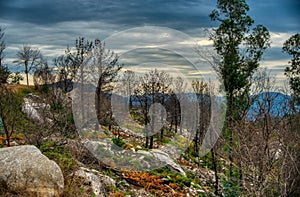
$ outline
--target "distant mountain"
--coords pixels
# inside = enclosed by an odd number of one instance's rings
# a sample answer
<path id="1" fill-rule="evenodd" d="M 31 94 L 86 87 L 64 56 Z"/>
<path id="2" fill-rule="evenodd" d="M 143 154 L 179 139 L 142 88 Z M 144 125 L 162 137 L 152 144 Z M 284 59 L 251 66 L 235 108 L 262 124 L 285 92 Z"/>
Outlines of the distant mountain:
<path id="1" fill-rule="evenodd" d="M 247 120 L 254 120 L 258 118 L 263 118 L 264 114 L 269 113 L 273 117 L 282 117 L 286 114 L 291 113 L 291 109 L 290 102 L 293 98 L 291 96 L 278 92 L 264 92 L 257 95 L 251 95 L 251 99 L 255 99 L 253 103 L 249 109 L 247 116 Z M 199 99 L 204 99 L 207 104 L 209 96 L 205 95 L 198 95 L 198 96 L 194 93 L 185 93 L 180 95 L 182 98 L 186 98 L 192 102 L 194 102 L 196 97 L 201 98 Z M 137 96 L 133 95 L 131 98 L 133 106 L 137 107 L 141 104 L 139 101 L 141 96 Z M 160 94 L 155 94 L 156 98 L 161 97 L 159 98 L 165 97 L 164 100 L 167 104 L 170 101 L 173 95 L 168 94 L 164 95 Z M 129 104 L 129 98 L 118 95 L 114 95 L 116 99 L 122 102 Z M 79 85 L 68 80 L 66 84 L 69 92 L 75 87 Z M 51 87 L 58 87 L 64 89 L 64 82 L 57 82 L 49 85 Z M 85 91 L 95 91 L 96 87 L 90 84 L 84 85 Z M 218 103 L 225 103 L 226 100 L 225 97 L 219 96 L 215 98 Z M 149 93 L 147 101 L 150 106 L 152 102 L 152 97 Z M 105 95 L 108 99 L 112 99 L 112 95 L 113 94 L 109 93 Z M 300 105 L 298 108 L 300 109 Z"/>
<path id="2" fill-rule="evenodd" d="M 293 98 L 289 95 L 284 94 L 279 92 L 264 92 L 258 95 L 252 95 L 251 98 L 255 100 L 253 104 L 251 106 L 247 115 L 247 119 L 250 120 L 254 120 L 261 117 L 261 118 L 267 113 L 268 113 L 273 117 L 282 117 L 286 114 L 291 113 L 292 108 L 291 110 L 290 102 Z"/>

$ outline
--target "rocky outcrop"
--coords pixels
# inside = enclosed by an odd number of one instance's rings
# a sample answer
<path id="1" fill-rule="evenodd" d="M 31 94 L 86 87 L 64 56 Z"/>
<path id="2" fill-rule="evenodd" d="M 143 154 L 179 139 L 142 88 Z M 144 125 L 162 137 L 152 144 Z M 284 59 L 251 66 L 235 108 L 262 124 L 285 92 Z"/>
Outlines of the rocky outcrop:
<path id="1" fill-rule="evenodd" d="M 114 161 L 113 165 L 119 168 L 131 170 L 137 170 L 137 171 L 149 169 L 156 169 L 165 166 L 175 172 L 186 176 L 184 171 L 179 164 L 178 164 L 165 152 L 161 150 L 153 149 L 148 151 L 142 150 L 137 150 L 136 152 L 134 148 L 128 150 L 117 146 L 108 139 L 103 139 L 100 141 L 92 141 L 86 140 L 82 142 L 87 148 L 88 150 L 92 152 L 95 157 L 100 161 L 106 165 L 110 165 L 109 161 Z M 132 163 L 130 162 L 135 161 Z"/>
<path id="2" fill-rule="evenodd" d="M 156 149 L 154 149 L 150 151 L 146 151 L 140 150 L 136 152 L 142 155 L 149 156 L 150 156 L 154 158 L 159 165 L 155 164 L 158 166 L 165 166 L 169 168 L 169 169 L 173 171 L 181 174 L 184 176 L 186 176 L 186 174 L 184 170 L 183 170 L 179 164 L 175 163 L 173 159 L 170 158 L 168 154 L 163 151 Z"/>
<path id="3" fill-rule="evenodd" d="M 91 169 L 83 168 L 85 167 L 81 167 L 75 172 L 75 176 L 85 179 L 83 185 L 86 187 L 90 187 L 92 190 L 94 195 L 98 196 L 96 197 L 105 196 L 106 191 L 108 191 L 112 188 L 116 186 L 116 181 L 111 178 L 105 175 L 102 175 L 99 171 Z M 88 189 L 89 188 L 85 189 L 88 190 Z"/>
<path id="4" fill-rule="evenodd" d="M 43 103 L 43 101 L 39 96 L 31 94 L 28 94 L 24 99 L 24 101 L 22 105 L 22 112 L 26 114 L 29 118 L 41 124 L 47 123 L 51 123 L 53 121 L 47 117 L 48 113 L 49 115 L 50 105 Z"/>
<path id="5" fill-rule="evenodd" d="M 50 160 L 40 152 L 40 150 L 34 146 L 28 145 L 23 146 L 19 146 L 6 148 L 0 148 L 0 187 L 6 188 L 9 191 L 15 193 L 22 194 L 22 196 L 41 197 L 54 197 L 59 196 L 62 194 L 64 186 L 64 180 L 62 172 L 58 165 L 53 161 Z"/>

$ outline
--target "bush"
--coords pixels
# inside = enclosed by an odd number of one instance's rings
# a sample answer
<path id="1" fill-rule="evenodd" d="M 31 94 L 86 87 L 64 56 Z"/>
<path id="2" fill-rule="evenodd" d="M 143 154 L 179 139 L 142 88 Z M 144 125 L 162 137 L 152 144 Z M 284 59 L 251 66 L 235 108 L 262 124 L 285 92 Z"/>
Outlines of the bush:
<path id="1" fill-rule="evenodd" d="M 10 72 L 7 66 L 4 66 L 0 65 L 0 84 L 7 83 L 7 80 L 10 74 Z"/>
<path id="2" fill-rule="evenodd" d="M 10 83 L 15 84 L 20 84 L 20 81 L 24 80 L 23 79 L 22 75 L 18 72 L 10 74 L 8 78 L 9 78 L 10 82 Z"/>
<path id="3" fill-rule="evenodd" d="M 123 147 L 126 143 L 123 139 L 114 137 L 113 139 L 112 137 L 112 142 L 116 145 L 120 147 Z"/>

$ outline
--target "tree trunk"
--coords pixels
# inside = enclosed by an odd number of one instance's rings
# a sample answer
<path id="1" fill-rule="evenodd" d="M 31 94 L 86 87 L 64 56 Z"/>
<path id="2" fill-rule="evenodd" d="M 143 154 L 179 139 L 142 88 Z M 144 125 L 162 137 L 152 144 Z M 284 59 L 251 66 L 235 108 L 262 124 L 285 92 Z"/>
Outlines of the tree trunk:
<path id="1" fill-rule="evenodd" d="M 94 129 L 98 130 L 97 125 L 98 127 L 100 123 L 101 126 L 101 100 L 102 88 L 101 77 L 100 77 L 97 84 L 96 91 L 95 105 L 97 118 L 99 124 L 96 123 L 96 128 Z"/>
<path id="2" fill-rule="evenodd" d="M 10 138 L 9 131 L 7 127 L 7 123 L 6 125 L 4 117 L 2 117 L 2 121 L 5 134 L 7 143 L 7 146 L 10 147 Z"/>
<path id="3" fill-rule="evenodd" d="M 152 149 L 153 147 L 153 143 L 154 139 L 153 134 L 150 138 L 150 144 L 149 148 Z"/>
<path id="4" fill-rule="evenodd" d="M 229 126 L 227 127 L 229 138 L 229 150 L 228 148 L 229 160 L 230 164 L 229 171 L 229 177 L 232 178 L 233 162 L 232 150 L 233 146 L 233 131 L 232 133 L 233 127 L 233 118 L 234 102 L 233 93 L 230 93 L 230 97 L 229 114 L 229 124 L 228 122 Z"/>
<path id="5" fill-rule="evenodd" d="M 163 128 L 161 128 L 160 137 L 160 142 L 164 141 L 163 140 L 164 132 Z"/>
<path id="6" fill-rule="evenodd" d="M 218 185 L 219 183 L 217 169 L 217 160 L 215 156 L 214 149 L 213 147 L 211 150 L 212 160 L 213 168 L 215 176 L 215 194 L 216 196 L 220 195 L 218 193 Z"/>
<path id="7" fill-rule="evenodd" d="M 149 142 L 149 138 L 150 137 L 146 136 L 145 148 L 148 148 Z"/>
<path id="8" fill-rule="evenodd" d="M 25 61 L 25 72 L 26 76 L 27 86 L 29 86 L 29 82 L 28 75 L 29 71 L 28 70 L 28 63 L 29 62 Z"/>

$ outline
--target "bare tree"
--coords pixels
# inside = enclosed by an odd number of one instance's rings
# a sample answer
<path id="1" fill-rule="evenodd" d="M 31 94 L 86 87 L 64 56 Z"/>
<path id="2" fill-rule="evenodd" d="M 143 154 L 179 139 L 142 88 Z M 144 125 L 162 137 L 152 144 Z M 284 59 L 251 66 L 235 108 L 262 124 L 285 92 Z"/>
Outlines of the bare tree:
<path id="1" fill-rule="evenodd" d="M 29 85 L 29 82 L 28 75 L 31 71 L 32 70 L 36 68 L 41 62 L 42 57 L 40 51 L 37 49 L 32 48 L 31 46 L 25 45 L 17 52 L 17 54 L 16 55 L 18 59 L 13 62 L 16 63 L 19 65 L 24 65 L 25 69 L 25 70 L 27 85 Z"/>
<path id="2" fill-rule="evenodd" d="M 184 95 L 187 88 L 187 84 L 181 77 L 177 77 L 175 78 L 174 78 L 172 83 L 173 85 L 173 90 L 170 95 L 170 99 L 167 106 L 169 112 L 168 115 L 168 120 L 170 123 L 170 129 L 171 131 L 174 124 L 175 128 L 175 132 L 177 133 L 178 129 L 178 127 L 182 121 L 183 118 L 184 120 L 183 114 L 181 114 L 180 105 L 181 101 L 185 98 L 185 95 Z M 182 127 L 179 127 L 180 130 L 180 134 L 182 134 Z"/>
<path id="3" fill-rule="evenodd" d="M 4 56 L 3 52 L 6 47 L 4 39 L 4 27 L 3 29 L 0 25 L 0 84 L 2 83 L 6 83 L 8 78 L 10 74 L 10 72 L 7 67 L 2 65 Z"/>
<path id="4" fill-rule="evenodd" d="M 62 55 L 54 59 L 54 64 L 56 68 L 58 77 L 59 87 L 63 89 L 65 92 L 69 91 L 73 89 L 73 81 L 79 69 L 82 69 L 82 67 L 87 60 L 88 52 L 89 54 L 92 50 L 94 46 L 93 42 L 90 41 L 85 39 L 85 37 L 80 37 L 76 39 L 75 44 L 75 48 L 70 48 L 68 47 L 65 53 L 65 55 Z"/>
<path id="5" fill-rule="evenodd" d="M 2 61 L 4 54 L 3 56 L 3 52 L 6 47 L 4 40 L 4 28 L 0 26 L 0 66 L 2 66 Z"/>
<path id="6" fill-rule="evenodd" d="M 209 89 L 208 84 L 202 81 L 198 80 L 194 80 L 192 83 L 192 86 L 196 94 L 200 109 L 199 114 L 200 112 L 198 119 L 199 121 L 194 140 L 194 148 L 196 153 L 200 152 L 199 151 L 199 146 L 201 142 L 203 139 L 205 131 L 206 131 L 209 124 L 210 118 L 210 106 Z"/>
<path id="7" fill-rule="evenodd" d="M 126 88 L 126 96 L 130 97 L 129 98 L 129 106 L 131 110 L 133 106 L 133 104 L 132 97 L 134 92 L 134 88 L 135 88 L 137 83 L 136 76 L 134 72 L 130 70 L 126 70 L 123 75 L 121 80 L 125 86 Z"/>
<path id="8" fill-rule="evenodd" d="M 57 77 L 58 82 L 58 86 L 66 92 L 72 89 L 72 84 L 70 84 L 73 80 L 74 76 L 73 63 L 69 57 L 68 59 L 68 56 L 63 55 L 54 59 L 53 61 L 56 68 Z"/>
<path id="9" fill-rule="evenodd" d="M 122 67 L 118 62 L 118 58 L 117 54 L 110 50 L 105 49 L 105 44 L 100 41 L 100 40 L 96 38 L 94 42 L 90 42 L 89 46 L 92 46 L 92 50 L 86 54 L 85 61 L 81 66 L 86 66 L 90 67 L 90 71 L 93 72 L 92 77 L 93 77 L 92 81 L 97 81 L 96 85 L 95 106 L 98 120 L 100 123 L 106 121 L 110 122 L 109 125 L 111 125 L 111 119 L 112 115 L 111 111 L 110 106 L 105 106 L 104 104 L 108 94 L 112 91 L 113 87 L 113 83 L 117 80 L 118 73 Z"/>
<path id="10" fill-rule="evenodd" d="M 48 91 L 49 86 L 48 85 L 54 81 L 53 73 L 52 68 L 49 67 L 47 60 L 42 60 L 42 62 L 36 69 L 34 73 L 33 79 L 35 87 L 44 91 Z"/>
<path id="11" fill-rule="evenodd" d="M 150 125 L 150 127 L 145 127 L 145 131 L 146 139 L 145 147 L 151 149 L 153 148 L 154 134 L 155 134 L 154 127 L 155 125 L 154 120 L 154 114 L 150 113 L 152 116 L 148 118 L 149 114 L 150 106 L 156 103 L 165 104 L 166 94 L 170 93 L 170 87 L 172 78 L 168 74 L 164 72 L 160 72 L 155 68 L 139 78 L 139 84 L 135 91 L 136 97 L 139 101 L 143 117 L 144 125 Z M 161 129 L 160 138 L 161 140 L 163 137 L 163 133 Z M 163 117 L 162 113 L 160 117 Z M 150 137 L 150 143 L 149 140 L 149 135 Z M 150 123 L 151 120 L 151 125 Z"/>

